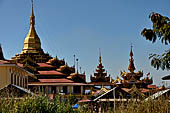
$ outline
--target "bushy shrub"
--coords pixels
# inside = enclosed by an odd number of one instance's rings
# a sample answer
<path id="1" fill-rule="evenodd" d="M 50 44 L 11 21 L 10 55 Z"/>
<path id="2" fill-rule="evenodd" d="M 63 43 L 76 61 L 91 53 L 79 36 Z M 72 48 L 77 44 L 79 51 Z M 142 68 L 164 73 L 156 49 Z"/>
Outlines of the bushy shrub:
<path id="1" fill-rule="evenodd" d="M 72 105 L 70 103 L 69 99 L 65 100 L 61 97 L 57 97 L 52 100 L 49 100 L 47 97 L 43 96 L 35 96 L 33 97 L 27 97 L 20 99 L 5 99 L 1 98 L 0 101 L 0 112 L 5 113 L 73 113 Z"/>

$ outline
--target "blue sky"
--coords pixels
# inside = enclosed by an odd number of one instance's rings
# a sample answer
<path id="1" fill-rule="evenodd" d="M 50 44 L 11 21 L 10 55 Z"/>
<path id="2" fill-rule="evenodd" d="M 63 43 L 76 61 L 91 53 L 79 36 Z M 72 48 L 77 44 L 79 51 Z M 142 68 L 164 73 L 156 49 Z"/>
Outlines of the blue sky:
<path id="1" fill-rule="evenodd" d="M 170 0 L 47 0 L 34 0 L 34 10 L 36 18 L 36 30 L 41 40 L 42 46 L 45 52 L 47 52 L 54 57 L 57 55 L 60 59 L 64 58 L 71 67 L 73 64 L 73 55 L 75 54 L 78 59 L 79 57 L 79 66 L 81 66 L 82 70 L 86 72 L 88 82 L 89 81 L 89 77 L 95 70 L 98 63 L 98 55 L 99 48 L 101 48 L 102 54 L 102 62 L 106 69 L 108 73 L 114 78 L 120 75 L 120 70 L 124 70 L 127 71 L 129 58 L 130 45 L 133 43 L 134 48 L 133 48 L 136 71 L 143 70 L 145 76 L 149 71 L 154 79 L 154 84 L 161 85 L 162 83 L 161 77 L 170 73 L 167 71 L 156 70 L 150 66 L 150 61 L 148 57 L 150 53 L 160 53 L 164 52 L 164 50 L 169 48 L 169 44 L 168 46 L 163 45 L 158 41 L 154 44 L 145 40 L 140 33 L 144 27 L 151 28 L 152 24 L 148 17 L 151 12 L 157 12 L 163 15 L 170 17 Z M 0 42 L 2 45 L 5 57 L 9 59 L 17 53 L 20 53 L 23 47 L 24 41 L 29 29 L 29 22 L 31 10 L 31 0 L 0 0 L 0 12 L 1 16 L 0 21 Z M 167 82 L 169 86 L 170 82 Z"/>

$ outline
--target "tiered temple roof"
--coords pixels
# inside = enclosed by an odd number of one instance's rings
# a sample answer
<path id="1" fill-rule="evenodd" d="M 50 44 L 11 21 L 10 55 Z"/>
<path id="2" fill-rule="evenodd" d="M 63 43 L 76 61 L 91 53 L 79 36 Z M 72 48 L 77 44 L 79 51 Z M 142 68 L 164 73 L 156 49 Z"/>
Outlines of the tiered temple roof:
<path id="1" fill-rule="evenodd" d="M 110 74 L 107 78 L 107 71 L 106 73 L 103 64 L 102 66 L 101 57 L 101 53 L 100 51 L 99 58 L 99 63 L 97 67 L 96 72 L 95 72 L 93 77 L 91 74 L 90 80 L 91 78 L 91 83 L 110 83 L 111 77 L 110 79 Z"/>
<path id="2" fill-rule="evenodd" d="M 64 60 L 59 60 L 57 56 L 54 58 L 51 57 L 48 53 L 44 53 L 43 49 L 41 47 L 41 42 L 39 37 L 36 31 L 35 26 L 35 19 L 33 5 L 33 0 L 32 3 L 32 10 L 30 18 L 30 28 L 28 33 L 24 41 L 24 47 L 21 52 L 22 53 L 18 54 L 10 60 L 11 63 L 15 63 L 19 66 L 34 74 L 36 77 L 37 75 L 37 80 L 34 82 L 40 82 L 44 81 L 42 79 L 46 80 L 47 79 L 52 79 L 56 81 L 55 79 L 61 79 L 66 81 L 68 80 L 72 80 L 76 82 L 84 82 L 85 84 L 85 75 L 79 76 L 82 74 L 76 74 L 76 76 L 74 76 L 74 78 L 70 75 L 73 75 L 75 72 L 75 67 L 69 67 L 65 61 Z M 3 56 L 2 53 L 1 56 Z M 81 79 L 78 78 L 80 77 Z M 83 81 L 78 81 L 81 80 Z M 80 80 L 77 80 L 78 79 Z"/>
<path id="3" fill-rule="evenodd" d="M 133 55 L 132 46 L 131 47 L 130 56 L 128 69 L 129 71 L 130 72 L 121 71 L 121 72 L 120 74 L 123 79 L 121 79 L 118 77 L 114 80 L 112 80 L 112 83 L 117 84 L 118 86 L 118 84 L 122 87 L 132 87 L 133 84 L 135 84 L 139 86 L 140 87 L 147 87 L 147 85 L 152 84 L 153 81 L 152 78 L 149 78 L 149 74 L 147 74 L 147 77 L 141 80 L 141 77 L 143 77 L 143 73 L 142 71 L 134 72 L 135 68 L 136 70 L 134 63 Z"/>

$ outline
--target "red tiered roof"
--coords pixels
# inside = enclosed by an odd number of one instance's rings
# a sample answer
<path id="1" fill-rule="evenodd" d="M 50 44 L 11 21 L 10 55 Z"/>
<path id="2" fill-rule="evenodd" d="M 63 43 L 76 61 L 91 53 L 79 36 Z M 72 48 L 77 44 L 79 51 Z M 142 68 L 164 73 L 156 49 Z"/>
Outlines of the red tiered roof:
<path id="1" fill-rule="evenodd" d="M 39 71 L 37 72 L 41 75 L 66 75 L 62 73 L 54 70 L 50 70 L 48 71 Z"/>
<path id="2" fill-rule="evenodd" d="M 38 67 L 55 67 L 46 63 L 36 63 L 40 66 Z"/>
<path id="3" fill-rule="evenodd" d="M 147 85 L 147 88 L 154 89 L 158 88 L 155 86 L 157 85 Z"/>
<path id="4" fill-rule="evenodd" d="M 37 79 L 42 83 L 73 83 L 74 81 L 63 78 L 64 79 Z"/>
<path id="5" fill-rule="evenodd" d="M 133 56 L 132 47 L 131 45 L 130 57 L 128 69 L 131 73 L 132 72 L 136 69 L 135 68 L 133 60 Z"/>

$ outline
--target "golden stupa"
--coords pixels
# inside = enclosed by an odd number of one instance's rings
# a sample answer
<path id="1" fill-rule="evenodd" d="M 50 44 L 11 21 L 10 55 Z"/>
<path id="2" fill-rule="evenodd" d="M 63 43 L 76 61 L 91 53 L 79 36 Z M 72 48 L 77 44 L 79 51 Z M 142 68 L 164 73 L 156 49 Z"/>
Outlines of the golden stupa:
<path id="1" fill-rule="evenodd" d="M 33 6 L 32 8 L 32 13 L 30 17 L 30 28 L 28 33 L 25 39 L 24 43 L 24 47 L 21 53 L 21 54 L 26 53 L 36 53 L 43 52 L 43 50 L 41 48 L 41 43 L 39 38 L 36 32 L 35 27 L 35 18 L 33 10 Z"/>
<path id="2" fill-rule="evenodd" d="M 24 43 L 24 47 L 21 52 L 20 54 L 16 54 L 16 55 L 14 58 L 13 56 L 11 62 L 18 63 L 22 63 L 24 60 L 25 59 L 29 56 L 33 59 L 32 60 L 36 62 L 37 63 L 47 62 L 48 60 L 52 58 L 48 53 L 44 53 L 43 49 L 41 47 L 41 42 L 39 37 L 36 32 L 35 27 L 35 19 L 33 7 L 33 3 L 32 6 L 32 12 L 30 18 L 30 28 L 28 33 L 25 39 Z"/>

